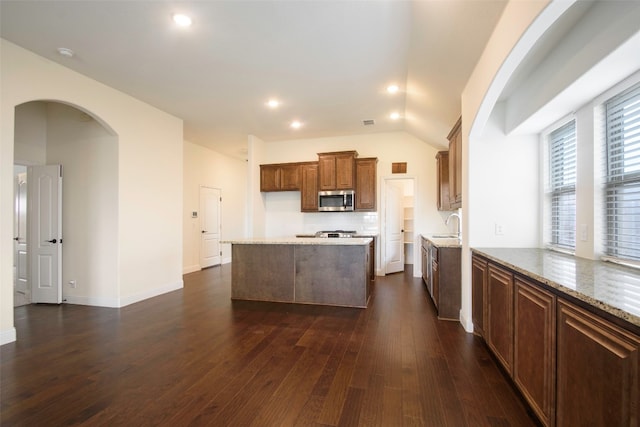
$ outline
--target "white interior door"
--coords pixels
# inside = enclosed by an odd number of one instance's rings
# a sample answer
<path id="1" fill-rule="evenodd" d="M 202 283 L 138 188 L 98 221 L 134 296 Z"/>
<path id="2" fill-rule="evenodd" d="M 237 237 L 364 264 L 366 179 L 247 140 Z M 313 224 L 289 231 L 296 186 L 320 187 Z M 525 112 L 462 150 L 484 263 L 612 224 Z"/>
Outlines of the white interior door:
<path id="1" fill-rule="evenodd" d="M 27 182 L 28 190 L 29 220 L 28 235 L 29 243 L 30 275 L 32 295 L 32 303 L 53 303 L 57 304 L 62 303 L 62 165 L 48 165 L 46 166 L 32 166 L 28 168 L 28 178 Z"/>
<path id="2" fill-rule="evenodd" d="M 14 191 L 14 291 L 14 306 L 29 304 L 31 301 L 31 292 L 29 288 L 28 278 L 27 239 L 27 172 L 20 172 L 15 176 Z"/>
<path id="3" fill-rule="evenodd" d="M 385 270 L 385 274 L 404 271 L 404 232 L 403 228 L 404 222 L 403 193 L 403 189 L 400 184 L 390 181 L 386 181 L 385 190 Z"/>
<path id="4" fill-rule="evenodd" d="M 203 268 L 221 264 L 222 254 L 220 248 L 221 222 L 220 216 L 221 208 L 221 190 L 207 187 L 200 187 L 200 213 L 201 237 L 200 266 Z"/>

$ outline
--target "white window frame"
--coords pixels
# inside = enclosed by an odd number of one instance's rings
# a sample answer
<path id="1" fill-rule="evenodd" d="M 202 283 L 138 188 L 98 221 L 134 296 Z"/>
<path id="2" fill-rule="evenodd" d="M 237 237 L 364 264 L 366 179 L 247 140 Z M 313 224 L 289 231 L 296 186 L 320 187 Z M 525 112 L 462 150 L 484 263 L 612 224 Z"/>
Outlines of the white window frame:
<path id="1" fill-rule="evenodd" d="M 571 115 L 555 123 L 543 131 L 541 135 L 541 140 L 543 148 L 543 176 L 544 181 L 543 186 L 544 192 L 543 197 L 544 201 L 543 206 L 543 240 L 547 248 L 558 251 L 575 255 L 576 241 L 576 192 L 577 184 L 576 180 L 577 174 L 577 128 L 578 124 L 575 116 Z M 551 151 L 552 135 L 556 132 L 571 124 L 573 122 L 573 163 L 572 168 L 573 182 L 560 185 L 557 181 L 552 183 L 552 175 L 553 173 L 551 163 L 553 154 Z M 573 196 L 573 208 L 572 219 L 573 225 L 570 238 L 572 244 L 567 244 L 566 238 L 558 238 L 561 233 L 557 228 L 557 215 L 553 214 L 554 204 L 554 198 L 562 197 Z"/>

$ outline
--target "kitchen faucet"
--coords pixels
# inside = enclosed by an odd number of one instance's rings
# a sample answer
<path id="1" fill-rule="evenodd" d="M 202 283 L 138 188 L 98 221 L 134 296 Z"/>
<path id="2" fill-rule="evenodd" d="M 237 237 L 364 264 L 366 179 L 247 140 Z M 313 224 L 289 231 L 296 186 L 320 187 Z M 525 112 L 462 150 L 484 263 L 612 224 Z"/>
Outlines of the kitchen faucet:
<path id="1" fill-rule="evenodd" d="M 449 225 L 449 223 L 452 217 L 456 217 L 458 219 L 457 224 L 457 238 L 460 239 L 461 237 L 461 218 L 459 214 L 457 213 L 453 213 L 449 215 L 445 222 L 445 225 Z"/>

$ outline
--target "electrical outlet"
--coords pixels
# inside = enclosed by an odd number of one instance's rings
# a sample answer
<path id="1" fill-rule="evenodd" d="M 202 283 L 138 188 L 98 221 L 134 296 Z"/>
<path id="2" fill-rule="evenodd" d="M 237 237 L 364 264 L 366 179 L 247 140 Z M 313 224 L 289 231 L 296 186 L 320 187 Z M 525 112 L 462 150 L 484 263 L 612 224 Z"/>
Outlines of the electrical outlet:
<path id="1" fill-rule="evenodd" d="M 71 280 L 68 282 L 70 287 L 72 288 L 76 288 L 77 282 L 76 284 L 76 280 Z"/>
<path id="2" fill-rule="evenodd" d="M 588 225 L 586 224 L 581 224 L 580 227 L 580 240 L 583 241 L 587 241 L 588 239 Z"/>
<path id="3" fill-rule="evenodd" d="M 504 229 L 502 224 L 495 223 L 495 235 L 503 235 L 504 233 Z"/>

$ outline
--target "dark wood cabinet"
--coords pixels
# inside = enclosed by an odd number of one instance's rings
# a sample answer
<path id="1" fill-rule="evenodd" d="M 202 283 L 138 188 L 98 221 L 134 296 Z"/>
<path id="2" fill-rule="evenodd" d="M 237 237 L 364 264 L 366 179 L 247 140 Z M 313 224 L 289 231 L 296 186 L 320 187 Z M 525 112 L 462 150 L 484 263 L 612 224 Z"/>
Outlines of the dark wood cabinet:
<path id="1" fill-rule="evenodd" d="M 456 209 L 461 207 L 462 203 L 462 138 L 461 119 L 460 117 L 447 137 L 449 141 L 449 197 L 449 203 L 450 209 Z"/>
<path id="2" fill-rule="evenodd" d="M 510 272 L 494 265 L 490 263 L 488 267 L 486 303 L 487 311 L 485 330 L 487 344 L 491 349 L 505 369 L 510 373 L 512 372 L 513 352 L 513 277 Z"/>
<path id="3" fill-rule="evenodd" d="M 427 286 L 427 289 L 436 307 L 438 314 L 438 318 L 442 320 L 459 320 L 459 315 L 461 304 L 461 247 L 456 247 L 438 246 L 423 237 L 422 240 L 422 249 L 423 277 Z"/>
<path id="4" fill-rule="evenodd" d="M 344 152 L 318 153 L 319 173 L 319 191 L 336 190 L 351 190 L 355 188 L 355 160 L 357 156 L 357 151 L 346 151 Z"/>
<path id="5" fill-rule="evenodd" d="M 288 164 L 274 164 L 260 165 L 260 192 L 283 191 L 293 191 L 300 190 L 301 181 L 300 176 L 300 163 L 292 163 Z"/>
<path id="6" fill-rule="evenodd" d="M 484 337 L 485 333 L 485 321 L 484 317 L 486 312 L 485 303 L 485 299 L 487 283 L 488 267 L 488 261 L 474 254 L 472 257 L 472 319 L 474 327 L 474 333 Z"/>
<path id="7" fill-rule="evenodd" d="M 555 420 L 555 331 L 555 318 L 556 296 L 516 276 L 514 282 L 515 287 L 514 296 L 514 340 L 513 363 L 513 379 L 532 409 L 544 425 L 553 425 Z"/>
<path id="8" fill-rule="evenodd" d="M 300 165 L 301 185 L 301 212 L 318 212 L 318 162 L 311 162 L 309 163 L 305 163 Z"/>
<path id="9" fill-rule="evenodd" d="M 377 158 L 363 158 L 355 160 L 355 173 L 356 177 L 355 196 L 355 211 L 376 211 L 376 202 L 377 196 L 376 192 L 377 172 Z"/>
<path id="10" fill-rule="evenodd" d="M 446 211 L 451 210 L 449 199 L 450 195 L 449 184 L 449 151 L 441 151 L 436 154 L 437 168 L 437 209 Z"/>
<path id="11" fill-rule="evenodd" d="M 567 302 L 558 300 L 557 351 L 557 411 L 556 425 L 561 427 L 590 425 L 597 426 L 636 426 L 639 422 L 640 395 L 638 374 L 640 337 L 625 330 L 602 318 Z"/>

